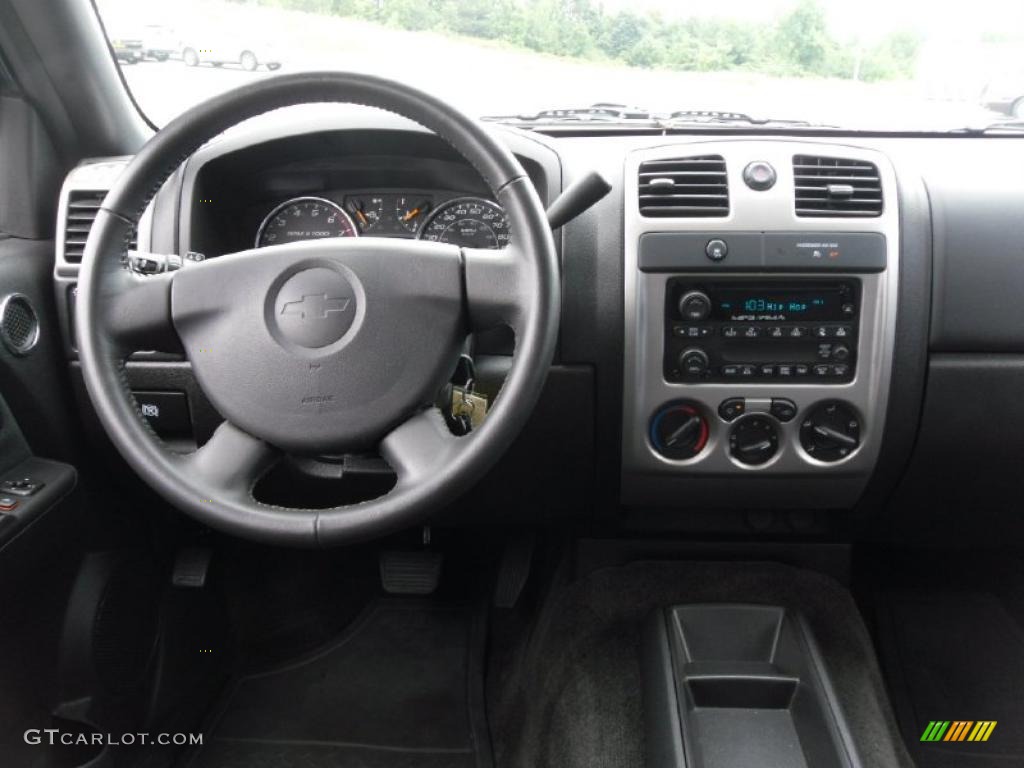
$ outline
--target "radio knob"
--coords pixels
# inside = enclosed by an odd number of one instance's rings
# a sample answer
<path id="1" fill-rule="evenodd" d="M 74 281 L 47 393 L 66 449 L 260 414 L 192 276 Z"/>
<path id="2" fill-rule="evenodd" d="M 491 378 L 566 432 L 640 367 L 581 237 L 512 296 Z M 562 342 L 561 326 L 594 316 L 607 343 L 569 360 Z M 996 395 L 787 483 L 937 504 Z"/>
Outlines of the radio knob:
<path id="1" fill-rule="evenodd" d="M 707 372 L 709 365 L 709 359 L 706 353 L 700 348 L 693 347 L 683 350 L 679 355 L 678 362 L 681 372 L 688 377 L 698 377 L 702 376 Z"/>
<path id="2" fill-rule="evenodd" d="M 700 291 L 687 291 L 680 299 L 678 305 L 679 313 L 683 320 L 694 322 L 702 321 L 708 317 L 711 311 L 711 301 L 707 295 Z"/>
<path id="3" fill-rule="evenodd" d="M 846 361 L 850 355 L 850 349 L 844 345 L 840 344 L 834 346 L 831 353 L 831 356 L 833 360 L 841 362 Z"/>

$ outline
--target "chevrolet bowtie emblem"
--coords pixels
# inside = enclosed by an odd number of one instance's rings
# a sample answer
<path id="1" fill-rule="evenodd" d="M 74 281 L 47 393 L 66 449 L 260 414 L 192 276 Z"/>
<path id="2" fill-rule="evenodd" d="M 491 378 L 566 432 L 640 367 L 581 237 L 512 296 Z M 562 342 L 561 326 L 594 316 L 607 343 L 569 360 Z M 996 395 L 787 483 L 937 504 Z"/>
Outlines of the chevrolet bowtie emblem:
<path id="1" fill-rule="evenodd" d="M 329 297 L 325 294 L 308 294 L 302 296 L 301 300 L 293 301 L 284 303 L 281 310 L 281 315 L 299 315 L 301 320 L 305 321 L 311 319 L 327 319 L 331 313 L 339 313 L 347 311 L 351 303 L 351 299 L 343 297 Z"/>

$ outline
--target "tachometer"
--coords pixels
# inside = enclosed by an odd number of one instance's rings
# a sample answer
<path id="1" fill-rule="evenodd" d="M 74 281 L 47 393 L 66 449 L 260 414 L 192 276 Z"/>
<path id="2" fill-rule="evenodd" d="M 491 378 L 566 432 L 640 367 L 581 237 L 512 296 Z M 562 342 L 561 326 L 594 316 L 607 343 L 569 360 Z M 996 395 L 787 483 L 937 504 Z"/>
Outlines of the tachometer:
<path id="1" fill-rule="evenodd" d="M 510 240 L 510 230 L 503 210 L 496 203 L 480 198 L 466 197 L 452 200 L 438 207 L 425 223 L 419 235 L 420 239 L 453 244 L 466 247 L 498 249 L 508 244 Z"/>
<path id="2" fill-rule="evenodd" d="M 326 199 L 315 197 L 300 197 L 286 201 L 272 210 L 261 223 L 256 236 L 256 247 L 314 239 L 337 237 L 357 237 L 358 232 L 351 218 L 340 206 Z"/>

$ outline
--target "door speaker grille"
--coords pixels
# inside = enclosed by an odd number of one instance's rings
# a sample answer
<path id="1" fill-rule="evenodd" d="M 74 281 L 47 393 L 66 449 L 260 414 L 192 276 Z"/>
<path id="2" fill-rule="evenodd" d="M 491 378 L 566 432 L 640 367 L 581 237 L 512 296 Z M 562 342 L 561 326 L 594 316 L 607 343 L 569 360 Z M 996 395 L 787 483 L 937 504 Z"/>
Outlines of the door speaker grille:
<path id="1" fill-rule="evenodd" d="M 29 353 L 37 344 L 40 334 L 39 318 L 33 306 L 25 295 L 13 294 L 3 299 L 0 303 L 0 335 L 6 348 L 13 354 L 21 356 Z"/>

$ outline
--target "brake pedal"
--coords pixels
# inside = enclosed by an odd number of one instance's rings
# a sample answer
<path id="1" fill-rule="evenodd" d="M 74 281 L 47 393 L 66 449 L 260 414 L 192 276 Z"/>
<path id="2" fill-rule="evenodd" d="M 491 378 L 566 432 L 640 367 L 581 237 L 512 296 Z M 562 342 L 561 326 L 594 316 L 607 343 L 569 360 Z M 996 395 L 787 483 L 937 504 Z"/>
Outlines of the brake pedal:
<path id="1" fill-rule="evenodd" d="M 443 554 L 438 551 L 388 551 L 380 553 L 379 560 L 380 579 L 386 593 L 399 595 L 428 595 L 434 592 L 439 584 L 443 561 Z"/>

